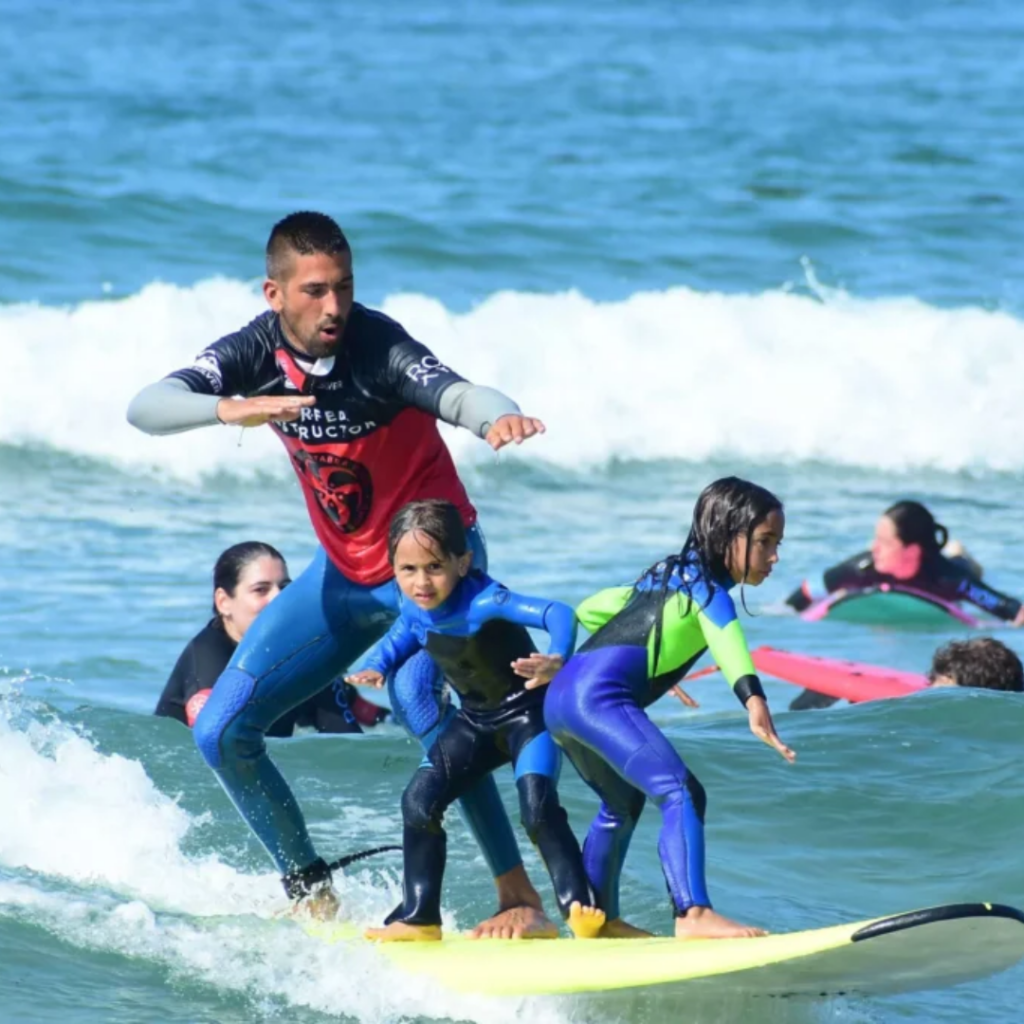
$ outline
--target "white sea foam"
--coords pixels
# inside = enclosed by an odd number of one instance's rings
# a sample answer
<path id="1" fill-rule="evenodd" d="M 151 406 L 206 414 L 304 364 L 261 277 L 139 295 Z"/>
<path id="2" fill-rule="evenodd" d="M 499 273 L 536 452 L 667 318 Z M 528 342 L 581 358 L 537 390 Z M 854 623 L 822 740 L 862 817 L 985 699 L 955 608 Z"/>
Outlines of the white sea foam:
<path id="1" fill-rule="evenodd" d="M 99 752 L 87 738 L 62 723 L 19 711 L 21 697 L 11 692 L 0 705 L 0 915 L 33 923 L 72 945 L 148 960 L 176 976 L 243 995 L 258 1005 L 305 1007 L 370 1024 L 417 1018 L 465 1020 L 502 1024 L 525 1020 L 554 1024 L 567 1020 L 564 1011 L 536 999 L 492 999 L 451 994 L 428 979 L 398 973 L 370 944 L 330 946 L 270 916 L 284 902 L 275 875 L 244 875 L 212 855 L 196 858 L 183 853 L 181 842 L 197 821 L 153 784 L 137 761 Z M 364 920 L 379 920 L 394 905 L 398 889 L 371 885 L 368 872 L 340 878 L 344 903 Z"/>
<path id="2" fill-rule="evenodd" d="M 522 453 L 574 468 L 618 458 L 699 460 L 724 455 L 775 461 L 816 460 L 868 468 L 1024 469 L 1024 408 L 1017 383 L 1024 378 L 1024 324 L 1007 314 L 972 308 L 943 311 L 912 298 L 868 300 L 818 288 L 816 297 L 782 291 L 753 295 L 724 295 L 679 288 L 602 304 L 575 293 L 544 295 L 498 292 L 467 313 L 454 314 L 436 299 L 414 295 L 391 296 L 382 306 L 459 372 L 475 381 L 497 386 L 548 423 L 548 434 Z M 128 299 L 60 308 L 25 305 L 0 307 L 0 442 L 40 444 L 187 477 L 220 470 L 288 472 L 283 450 L 268 431 L 213 428 L 167 438 L 148 438 L 125 424 L 125 407 L 138 388 L 191 361 L 206 344 L 259 314 L 264 302 L 253 284 L 215 278 L 187 289 L 154 283 Z M 451 430 L 447 436 L 460 459 L 488 458 L 488 449 L 465 432 Z"/>

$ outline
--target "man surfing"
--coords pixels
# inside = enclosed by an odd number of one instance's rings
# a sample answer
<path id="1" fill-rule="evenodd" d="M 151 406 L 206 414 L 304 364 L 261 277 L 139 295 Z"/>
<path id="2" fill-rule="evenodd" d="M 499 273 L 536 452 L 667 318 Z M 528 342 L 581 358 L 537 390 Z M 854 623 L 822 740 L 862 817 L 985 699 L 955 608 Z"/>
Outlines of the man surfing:
<path id="1" fill-rule="evenodd" d="M 243 638 L 195 724 L 195 742 L 245 820 L 278 865 L 287 895 L 315 915 L 332 917 L 338 908 L 327 863 L 316 853 L 295 798 L 266 751 L 265 733 L 280 716 L 322 689 L 377 641 L 397 615 L 400 597 L 388 559 L 387 530 L 395 511 L 412 500 L 439 499 L 454 503 L 467 529 L 476 565 L 486 570 L 486 552 L 475 513 L 437 428 L 437 419 L 474 431 L 496 450 L 544 432 L 544 425 L 498 391 L 468 383 L 387 316 L 355 302 L 351 247 L 339 226 L 322 213 L 294 212 L 274 226 L 267 244 L 264 294 L 270 309 L 244 327 L 207 347 L 192 364 L 143 389 L 129 405 L 128 421 L 143 432 L 160 435 L 227 423 L 253 428 L 267 423 L 282 440 L 295 469 L 320 547 L 310 566 L 264 611 Z M 501 911 L 478 927 L 477 935 L 505 937 L 550 933 L 552 926 L 527 875 L 493 780 L 488 777 L 463 797 L 463 811 L 496 877 Z M 442 700 L 443 680 L 425 651 L 388 682 L 397 719 L 428 748 L 451 717 Z"/>

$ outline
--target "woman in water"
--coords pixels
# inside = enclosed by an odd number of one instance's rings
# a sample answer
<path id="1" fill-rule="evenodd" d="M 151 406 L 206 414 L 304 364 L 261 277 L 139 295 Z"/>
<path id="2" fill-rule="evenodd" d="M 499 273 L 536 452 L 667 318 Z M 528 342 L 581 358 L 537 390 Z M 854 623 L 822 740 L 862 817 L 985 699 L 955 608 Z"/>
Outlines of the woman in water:
<path id="1" fill-rule="evenodd" d="M 762 930 L 737 923 L 713 911 L 704 878 L 704 831 L 705 791 L 645 709 L 675 686 L 708 648 L 747 711 L 752 732 L 791 762 L 796 756 L 778 737 L 729 592 L 738 584 L 760 585 L 776 565 L 785 525 L 782 503 L 763 487 L 732 477 L 713 482 L 700 494 L 684 549 L 648 568 L 633 585 L 601 591 L 577 608 L 578 619 L 593 634 L 549 685 L 544 713 L 548 728 L 603 804 L 587 836 L 583 860 L 606 920 L 602 937 L 631 937 L 647 935 L 619 918 L 619 879 L 630 840 L 647 798 L 652 799 L 663 815 L 659 851 L 674 909 L 677 938 L 751 937 L 764 934 Z"/>
<path id="2" fill-rule="evenodd" d="M 1024 610 L 1020 601 L 1001 593 L 982 582 L 980 567 L 965 555 L 959 546 L 948 545 L 948 555 L 942 552 L 949 542 L 948 533 L 925 506 L 915 501 L 904 500 L 892 505 L 878 520 L 871 548 L 827 570 L 824 575 L 825 588 L 830 593 L 868 589 L 882 585 L 899 586 L 925 592 L 951 603 L 967 601 L 993 616 L 1017 626 L 1024 625 Z M 813 602 L 806 583 L 786 600 L 797 612 L 806 609 Z"/>
<path id="3" fill-rule="evenodd" d="M 404 826 L 404 899 L 381 928 L 368 931 L 367 937 L 384 941 L 420 941 L 441 939 L 440 899 L 446 856 L 444 813 L 457 797 L 499 767 L 510 763 L 514 769 L 523 824 L 549 872 L 560 909 L 577 937 L 594 937 L 604 921 L 594 908 L 580 849 L 555 790 L 561 757 L 544 725 L 544 691 L 526 687 L 547 683 L 573 651 L 577 625 L 573 608 L 560 602 L 521 596 L 471 566 L 472 555 L 458 510 L 446 501 L 419 501 L 403 506 L 390 525 L 388 551 L 397 582 L 405 598 L 399 617 L 361 670 L 347 677 L 350 682 L 378 687 L 419 651 L 425 649 L 460 696 L 461 706 L 450 725 L 439 735 L 405 791 L 402 803 Z M 537 653 L 526 627 L 550 633 L 550 653 Z M 549 924 L 523 937 L 557 937 L 557 927 Z"/>
<path id="4" fill-rule="evenodd" d="M 188 726 L 192 726 L 219 676 L 227 665 L 239 642 L 262 609 L 290 582 L 287 566 L 282 555 L 272 545 L 249 540 L 223 551 L 215 564 L 213 576 L 213 618 L 186 646 L 174 668 L 155 709 L 155 715 L 173 718 Z M 389 713 L 361 697 L 339 679 L 324 691 L 285 715 L 269 730 L 268 735 L 276 737 L 291 736 L 296 726 L 309 726 L 326 733 L 360 733 L 361 725 L 375 725 Z"/>

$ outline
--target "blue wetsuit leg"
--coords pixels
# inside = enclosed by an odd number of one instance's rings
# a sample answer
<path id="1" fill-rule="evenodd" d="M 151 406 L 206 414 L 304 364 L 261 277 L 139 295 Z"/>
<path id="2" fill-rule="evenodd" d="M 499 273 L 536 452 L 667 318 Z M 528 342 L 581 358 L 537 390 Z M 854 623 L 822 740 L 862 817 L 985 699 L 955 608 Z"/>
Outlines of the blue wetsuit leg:
<path id="1" fill-rule="evenodd" d="M 342 575 L 321 550 L 301 576 L 261 613 L 247 632 L 198 719 L 194 731 L 196 743 L 244 818 L 285 875 L 309 866 L 317 859 L 302 814 L 287 784 L 267 754 L 264 739 L 268 727 L 289 710 L 320 691 L 379 638 L 397 615 L 399 591 L 393 580 L 374 588 L 356 585 Z M 522 862 L 493 780 L 486 780 L 480 794 L 469 794 L 480 843 L 497 875 Z M 428 719 L 427 701 L 416 699 L 420 724 Z M 420 670 L 408 666 L 413 678 L 429 678 Z M 440 709 L 435 707 L 433 726 L 440 724 Z"/>
<path id="2" fill-rule="evenodd" d="M 265 732 L 280 716 L 328 686 L 343 669 L 383 633 L 394 616 L 390 609 L 378 603 L 375 621 L 354 622 L 347 599 L 354 585 L 341 574 L 320 548 L 309 567 L 260 614 L 247 631 L 193 727 L 196 743 L 235 805 L 284 875 L 310 866 L 317 858 L 300 809 L 289 787 L 266 753 Z"/>
<path id="3" fill-rule="evenodd" d="M 549 686 L 545 704 L 545 720 L 557 742 L 573 741 L 606 762 L 621 779 L 653 801 L 662 813 L 663 822 L 659 840 L 659 854 L 676 915 L 684 914 L 691 906 L 711 906 L 705 882 L 703 824 L 705 799 L 703 789 L 661 731 L 652 723 L 636 699 L 647 684 L 647 651 L 636 647 L 605 647 L 575 655 Z M 614 835 L 626 818 L 628 791 L 609 784 L 608 777 L 594 772 L 592 763 L 584 763 L 589 782 L 605 802 L 587 838 L 592 884 L 600 891 L 616 885 L 622 860 L 615 864 L 616 855 L 623 857 L 629 836 Z M 570 742 L 565 746 L 570 755 L 579 748 Z M 613 900 L 611 910 L 618 913 Z"/>

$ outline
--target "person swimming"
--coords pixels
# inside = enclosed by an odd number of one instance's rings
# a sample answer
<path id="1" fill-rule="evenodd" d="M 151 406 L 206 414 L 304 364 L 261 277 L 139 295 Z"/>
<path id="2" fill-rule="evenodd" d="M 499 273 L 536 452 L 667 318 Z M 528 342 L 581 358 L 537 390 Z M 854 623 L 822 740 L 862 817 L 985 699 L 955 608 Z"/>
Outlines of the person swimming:
<path id="1" fill-rule="evenodd" d="M 953 641 L 935 651 L 928 675 L 931 686 L 954 686 L 1012 692 L 1024 692 L 1024 667 L 1018 655 L 999 640 L 991 637 L 979 637 L 964 641 Z"/>
<path id="2" fill-rule="evenodd" d="M 935 651 L 927 676 L 928 684 L 934 687 L 966 687 L 1008 692 L 1024 692 L 1024 667 L 1019 656 L 1002 642 L 992 637 L 977 637 L 964 641 L 951 641 Z M 838 702 L 841 698 L 805 688 L 789 705 L 789 710 L 795 711 L 827 708 Z"/>
<path id="3" fill-rule="evenodd" d="M 403 794 L 404 846 L 404 898 L 382 928 L 369 930 L 366 937 L 382 941 L 420 941 L 441 939 L 441 890 L 446 858 L 445 812 L 461 793 L 501 766 L 513 765 L 523 825 L 549 871 L 560 910 L 578 937 L 594 937 L 605 919 L 595 909 L 579 846 L 556 793 L 561 756 L 543 723 L 544 691 L 533 688 L 551 679 L 572 652 L 578 626 L 571 606 L 514 593 L 472 565 L 472 553 L 457 508 L 449 502 L 432 500 L 407 503 L 392 521 L 387 545 L 396 580 L 405 597 L 399 618 L 348 682 L 378 687 L 412 657 L 426 649 L 460 697 L 461 706 L 450 725 L 440 733 Z M 537 653 L 526 627 L 548 631 L 551 639 L 549 654 Z M 551 925 L 523 937 L 557 937 L 557 927 Z"/>
<path id="4" fill-rule="evenodd" d="M 981 567 L 971 559 L 957 542 L 950 542 L 946 528 L 935 521 L 931 512 L 918 501 L 903 500 L 893 505 L 879 518 L 870 550 L 860 553 L 824 571 L 824 584 L 828 593 L 870 589 L 885 585 L 908 588 L 925 592 L 951 603 L 966 601 L 995 617 L 1017 626 L 1024 625 L 1024 607 L 1021 602 L 998 591 L 983 582 Z M 786 599 L 786 604 L 802 612 L 814 602 L 806 582 Z"/>
<path id="5" fill-rule="evenodd" d="M 246 541 L 229 547 L 217 558 L 213 573 L 213 617 L 182 651 L 160 696 L 154 715 L 172 718 L 191 728 L 210 694 L 217 679 L 227 666 L 238 644 L 260 612 L 291 582 L 285 558 L 271 545 L 257 541 Z M 310 727 L 324 733 L 361 733 L 363 726 L 372 726 L 384 720 L 390 711 L 365 699 L 340 677 L 323 691 L 286 713 L 269 728 L 267 735 L 278 738 L 291 736 L 296 727 Z"/>
<path id="6" fill-rule="evenodd" d="M 796 755 L 778 736 L 729 591 L 738 584 L 756 586 L 767 579 L 778 560 L 785 525 L 783 504 L 765 488 L 731 476 L 711 483 L 698 497 L 689 534 L 681 551 L 654 564 L 632 585 L 604 590 L 581 603 L 576 613 L 591 636 L 548 686 L 544 717 L 550 732 L 603 803 L 586 839 L 583 859 L 600 907 L 607 916 L 602 937 L 637 937 L 649 934 L 622 921 L 619 911 L 619 882 L 625 855 L 647 798 L 653 800 L 663 815 L 659 852 L 675 915 L 675 935 L 680 938 L 753 937 L 765 932 L 733 921 L 713 911 L 705 880 L 704 841 L 705 790 L 644 710 L 676 685 L 708 649 L 748 712 L 751 731 L 792 763 Z"/>

